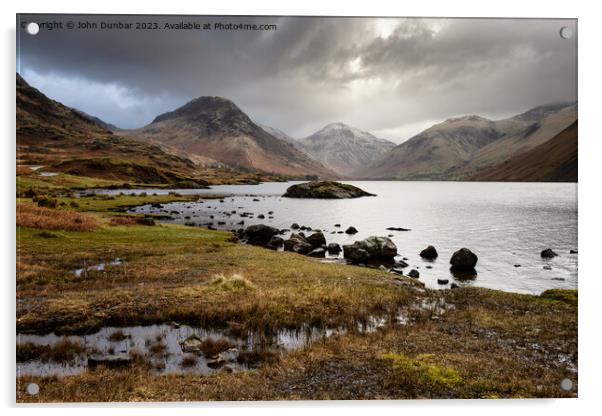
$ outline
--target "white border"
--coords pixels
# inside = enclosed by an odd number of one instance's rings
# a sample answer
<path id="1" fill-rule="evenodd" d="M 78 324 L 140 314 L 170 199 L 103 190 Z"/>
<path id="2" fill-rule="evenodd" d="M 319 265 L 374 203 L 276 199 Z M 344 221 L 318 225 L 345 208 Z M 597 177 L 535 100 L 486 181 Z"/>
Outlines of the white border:
<path id="1" fill-rule="evenodd" d="M 9 413 L 40 414 L 81 414 L 81 406 L 88 415 L 107 414 L 107 405 L 78 405 L 14 408 L 14 305 L 15 231 L 14 220 L 15 116 L 15 13 L 117 13 L 140 14 L 220 14 L 392 16 L 501 17 L 558 17 L 579 19 L 579 111 L 580 115 L 579 172 L 579 246 L 580 254 L 579 275 L 580 279 L 579 322 L 579 399 L 567 400 L 443 401 L 355 402 L 217 403 L 121 405 L 118 411 L 134 415 L 164 414 L 167 405 L 183 415 L 210 411 L 212 415 L 231 414 L 246 415 L 328 413 L 336 409 L 350 415 L 362 415 L 373 409 L 380 414 L 410 413 L 456 415 L 483 414 L 484 410 L 490 415 L 533 412 L 549 415 L 590 414 L 600 403 L 601 370 L 600 365 L 600 300 L 602 276 L 599 265 L 602 200 L 600 166 L 602 162 L 601 134 L 602 98 L 600 79 L 602 72 L 599 44 L 601 37 L 602 17 L 594 2 L 558 1 L 533 2 L 510 0 L 491 2 L 469 0 L 401 2 L 375 0 L 327 2 L 323 0 L 300 0 L 296 2 L 249 0 L 207 2 L 111 0 L 83 1 L 79 0 L 22 0 L 17 4 L 2 3 L 1 18 L 3 31 L 1 124 L 4 133 L 0 140 L 2 158 L 2 187 L 5 197 L 2 205 L 3 239 L 0 251 L 3 266 L 2 287 L 3 340 L 0 344 L 2 364 L 0 395 Z"/>

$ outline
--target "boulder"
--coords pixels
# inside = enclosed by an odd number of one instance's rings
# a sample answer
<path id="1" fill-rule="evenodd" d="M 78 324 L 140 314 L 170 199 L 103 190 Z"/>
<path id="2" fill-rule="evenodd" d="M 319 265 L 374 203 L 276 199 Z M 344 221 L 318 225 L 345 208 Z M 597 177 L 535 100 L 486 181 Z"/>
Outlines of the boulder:
<path id="1" fill-rule="evenodd" d="M 449 283 L 449 279 L 437 279 L 437 283 L 441 285 L 445 285 Z"/>
<path id="2" fill-rule="evenodd" d="M 397 260 L 393 265 L 394 268 L 402 269 L 408 267 L 409 265 L 409 264 L 402 260 Z"/>
<path id="3" fill-rule="evenodd" d="M 400 227 L 387 227 L 386 230 L 395 231 L 411 231 L 411 229 L 404 228 Z"/>
<path id="4" fill-rule="evenodd" d="M 327 250 L 329 254 L 339 254 L 342 250 L 339 244 L 335 243 L 329 243 L 327 246 Z"/>
<path id="5" fill-rule="evenodd" d="M 550 248 L 543 250 L 541 253 L 541 257 L 544 258 L 552 258 L 558 256 L 558 254 L 551 249 Z"/>
<path id="6" fill-rule="evenodd" d="M 314 181 L 293 185 L 289 187 L 283 196 L 290 198 L 308 198 L 331 199 L 356 198 L 366 196 L 375 196 L 353 185 L 339 183 L 334 181 Z"/>
<path id="7" fill-rule="evenodd" d="M 267 245 L 271 238 L 279 233 L 279 229 L 269 226 L 261 224 L 253 225 L 246 228 L 244 232 L 243 237 L 250 244 L 263 246 L 267 246 Z"/>
<path id="8" fill-rule="evenodd" d="M 450 286 L 451 289 L 457 289 L 461 287 L 456 283 L 452 282 Z"/>
<path id="9" fill-rule="evenodd" d="M 420 252 L 420 256 L 425 259 L 429 260 L 433 260 L 437 258 L 438 257 L 438 253 L 434 246 L 430 245 L 428 247 L 424 249 Z"/>
<path id="10" fill-rule="evenodd" d="M 197 353 L 201 351 L 202 340 L 195 334 L 190 335 L 190 336 L 180 343 L 181 348 L 183 352 L 192 353 Z"/>
<path id="11" fill-rule="evenodd" d="M 416 269 L 412 269 L 408 274 L 409 277 L 415 278 L 419 278 L 420 274 L 419 273 Z"/>
<path id="12" fill-rule="evenodd" d="M 397 254 L 397 249 L 394 243 L 387 237 L 382 237 L 372 236 L 363 240 L 354 242 L 352 245 L 347 245 L 343 246 L 344 252 L 344 257 L 348 259 L 353 263 L 365 262 L 365 261 L 373 259 L 393 259 Z"/>
<path id="13" fill-rule="evenodd" d="M 312 234 L 306 238 L 307 242 L 309 242 L 312 246 L 317 247 L 321 247 L 325 245 L 326 245 L 326 240 L 322 231 L 317 231 Z"/>
<path id="14" fill-rule="evenodd" d="M 307 254 L 315 249 L 302 235 L 293 233 L 288 240 L 284 240 L 284 250 L 293 252 L 301 254 Z"/>
<path id="15" fill-rule="evenodd" d="M 268 248 L 276 250 L 284 243 L 284 239 L 280 237 L 275 235 L 274 237 L 273 235 L 267 244 L 267 246 Z"/>
<path id="16" fill-rule="evenodd" d="M 358 231 L 355 227 L 351 226 L 349 227 L 348 227 L 346 231 L 345 232 L 345 233 L 350 234 L 354 234 L 358 233 Z"/>
<path id="17" fill-rule="evenodd" d="M 289 227 L 294 230 L 295 230 L 300 228 L 299 224 L 295 223 L 294 223 Z"/>
<path id="18" fill-rule="evenodd" d="M 355 244 L 349 245 L 344 245 L 343 247 L 344 257 L 349 261 L 354 264 L 364 263 L 370 259 L 370 254 L 365 250 L 359 246 Z"/>
<path id="19" fill-rule="evenodd" d="M 466 248 L 462 248 L 455 252 L 454 252 L 450 260 L 451 268 L 455 270 L 462 271 L 473 271 L 478 261 L 478 257 L 470 250 Z"/>

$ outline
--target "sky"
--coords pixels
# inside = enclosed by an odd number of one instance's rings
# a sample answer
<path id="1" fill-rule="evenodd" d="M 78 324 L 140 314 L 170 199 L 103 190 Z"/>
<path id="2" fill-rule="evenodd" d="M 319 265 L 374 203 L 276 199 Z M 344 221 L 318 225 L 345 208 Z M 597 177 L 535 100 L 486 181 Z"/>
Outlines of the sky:
<path id="1" fill-rule="evenodd" d="M 52 98 L 123 128 L 136 128 L 150 123 L 157 115 L 172 110 L 199 96 L 220 96 L 232 100 L 256 122 L 277 128 L 296 138 L 306 137 L 331 122 L 343 122 L 399 144 L 432 125 L 452 117 L 474 114 L 500 120 L 541 104 L 577 100 L 577 29 L 575 20 L 511 19 L 327 18 L 305 17 L 132 16 L 70 15 L 19 15 L 17 36 L 17 71 L 33 86 Z M 215 23 L 277 25 L 275 30 L 216 29 Z M 181 23 L 210 24 L 211 29 L 171 29 L 164 25 Z M 40 23 L 42 30 L 35 36 L 28 35 L 20 26 L 31 21 Z M 132 23 L 132 29 L 102 28 L 102 23 Z M 574 36 L 568 40 L 560 36 L 561 27 L 571 28 Z M 152 28 L 136 30 L 135 23 L 148 23 Z M 87 29 L 78 29 L 77 24 L 90 23 Z M 66 26 L 71 22 L 77 27 L 71 30 Z"/>

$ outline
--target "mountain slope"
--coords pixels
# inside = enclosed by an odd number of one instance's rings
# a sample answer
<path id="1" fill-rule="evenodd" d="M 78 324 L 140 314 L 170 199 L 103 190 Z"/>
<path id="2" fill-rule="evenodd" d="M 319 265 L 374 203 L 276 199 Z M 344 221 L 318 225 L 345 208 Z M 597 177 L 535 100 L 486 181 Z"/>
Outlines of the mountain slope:
<path id="1" fill-rule="evenodd" d="M 308 137 L 298 140 L 298 145 L 312 157 L 320 162 L 325 166 L 344 176 L 351 177 L 355 176 L 358 171 L 364 168 L 390 150 L 394 148 L 395 144 L 387 140 L 377 138 L 369 133 L 346 125 L 342 123 L 332 123 Z"/>
<path id="2" fill-rule="evenodd" d="M 30 86 L 18 73 L 16 79 L 16 121 L 17 159 L 20 163 L 50 166 L 53 170 L 83 176 L 148 183 L 159 183 L 166 184 L 191 179 L 195 166 L 190 160 L 165 153 L 157 146 L 153 146 L 115 135 L 92 117 L 78 110 L 73 109 L 47 97 L 38 90 Z"/>
<path id="3" fill-rule="evenodd" d="M 368 178 L 428 179 L 441 178 L 453 167 L 468 160 L 475 151 L 499 138 L 501 133 L 496 130 L 494 121 L 492 121 L 475 115 L 450 119 L 433 126 L 396 147 L 359 173 L 361 177 Z"/>
<path id="4" fill-rule="evenodd" d="M 199 97 L 175 110 L 156 117 L 152 123 L 131 133 L 140 140 L 161 143 L 183 151 L 187 154 L 207 157 L 234 167 L 293 176 L 314 175 L 322 177 L 332 177 L 336 175 L 289 143 L 270 134 L 256 124 L 231 101 L 218 97 Z"/>
<path id="5" fill-rule="evenodd" d="M 527 181 L 560 182 L 577 182 L 578 164 L 578 121 L 574 123 L 551 139 L 531 149 L 521 153 L 497 165 L 482 171 L 468 178 L 468 180 L 481 181 Z"/>
<path id="6" fill-rule="evenodd" d="M 481 170 L 491 167 L 547 141 L 569 126 L 577 119 L 576 104 L 561 103 L 536 107 L 522 114 L 506 119 L 494 121 L 477 116 L 468 116 L 449 119 L 424 131 L 396 147 L 360 173 L 361 177 L 375 179 L 431 179 L 440 180 L 459 179 L 469 177 Z"/>
<path id="7" fill-rule="evenodd" d="M 508 159 L 542 144 L 554 137 L 577 121 L 577 105 L 558 105 L 549 105 L 537 107 L 517 116 L 496 122 L 497 129 L 503 133 L 500 139 L 478 150 L 464 166 L 458 166 L 453 175 L 457 177 L 467 177 L 485 168 L 491 167 L 503 162 Z"/>

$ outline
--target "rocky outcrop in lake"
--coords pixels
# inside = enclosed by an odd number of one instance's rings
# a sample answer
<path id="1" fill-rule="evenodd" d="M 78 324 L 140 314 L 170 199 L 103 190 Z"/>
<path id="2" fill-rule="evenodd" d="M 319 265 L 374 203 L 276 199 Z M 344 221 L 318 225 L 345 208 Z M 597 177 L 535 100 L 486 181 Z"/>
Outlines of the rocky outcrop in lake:
<path id="1" fill-rule="evenodd" d="M 375 196 L 355 186 L 332 181 L 313 181 L 305 183 L 296 184 L 289 187 L 283 196 L 291 198 L 306 198 L 329 199 L 335 199 L 356 198 L 366 196 Z"/>
<path id="2" fill-rule="evenodd" d="M 353 244 L 343 246 L 344 257 L 352 263 L 357 264 L 366 262 L 372 260 L 392 260 L 397 254 L 397 248 L 393 241 L 386 237 L 371 236 L 363 240 L 354 242 Z"/>
<path id="3" fill-rule="evenodd" d="M 479 258 L 472 251 L 466 248 L 462 248 L 455 252 L 454 252 L 450 260 L 451 268 L 453 270 L 460 271 L 473 272 Z"/>

